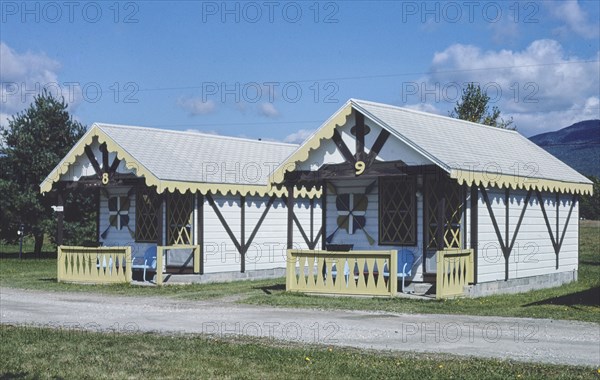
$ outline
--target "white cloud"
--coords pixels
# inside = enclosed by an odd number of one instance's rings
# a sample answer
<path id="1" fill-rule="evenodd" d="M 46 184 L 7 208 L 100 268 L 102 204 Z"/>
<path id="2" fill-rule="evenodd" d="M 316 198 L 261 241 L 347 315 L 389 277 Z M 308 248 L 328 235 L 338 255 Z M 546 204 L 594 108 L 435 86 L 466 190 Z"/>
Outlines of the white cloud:
<path id="1" fill-rule="evenodd" d="M 427 103 L 415 103 L 411 104 L 406 104 L 402 107 L 418 111 L 447 116 L 443 113 L 443 112 L 436 108 L 433 104 Z"/>
<path id="2" fill-rule="evenodd" d="M 187 97 L 189 98 L 180 98 L 177 103 L 179 107 L 187 111 L 192 116 L 209 114 L 215 112 L 216 108 L 216 103 L 212 100 L 203 101 L 201 98 Z"/>
<path id="3" fill-rule="evenodd" d="M 34 97 L 46 87 L 54 95 L 65 95 L 62 91 L 66 91 L 59 82 L 57 72 L 60 68 L 60 63 L 48 57 L 45 53 L 19 52 L 9 46 L 5 42 L 0 41 L 0 83 L 0 99 L 2 110 L 0 117 L 0 123 L 5 125 L 8 117 L 22 111 L 30 104 Z M 67 102 L 76 100 L 72 97 L 64 96 Z"/>
<path id="4" fill-rule="evenodd" d="M 258 110 L 260 115 L 269 118 L 274 118 L 279 116 L 280 114 L 278 110 L 276 108 L 273 103 L 262 103 L 258 105 Z"/>
<path id="5" fill-rule="evenodd" d="M 575 104 L 567 109 L 561 110 L 554 110 L 542 112 L 518 113 L 511 115 L 519 122 L 518 126 L 522 125 L 529 126 L 540 126 L 540 130 L 533 128 L 528 128 L 529 133 L 524 133 L 528 136 L 544 132 L 544 127 L 553 127 L 550 129 L 554 130 L 569 126 L 579 121 L 594 119 L 600 119 L 600 98 L 596 97 L 591 97 L 585 100 L 583 104 Z M 519 130 L 523 129 L 519 127 Z"/>
<path id="6" fill-rule="evenodd" d="M 220 133 L 215 130 L 202 130 L 190 128 L 191 129 L 186 129 L 185 132 L 193 133 L 197 133 L 213 135 L 220 135 Z"/>
<path id="7" fill-rule="evenodd" d="M 509 42 L 516 40 L 519 35 L 519 23 L 515 21 L 514 16 L 510 11 L 506 17 L 502 17 L 496 22 L 490 22 L 489 27 L 492 32 L 492 41 L 496 44 L 501 45 L 505 45 Z"/>
<path id="8" fill-rule="evenodd" d="M 550 7 L 550 11 L 553 16 L 565 23 L 566 27 L 582 37 L 591 39 L 600 37 L 600 25 L 597 23 L 591 23 L 588 19 L 588 15 L 580 6 L 579 2 L 575 0 L 568 0 L 564 1 L 553 1 L 547 2 L 547 6 Z"/>
<path id="9" fill-rule="evenodd" d="M 418 94 L 406 98 L 408 103 L 420 102 L 427 104 L 436 104 L 436 108 L 452 108 L 460 96 L 461 89 L 471 82 L 479 83 L 488 93 L 491 99 L 491 104 L 499 107 L 505 119 L 513 116 L 519 131 L 526 135 L 567 126 L 564 122 L 568 120 L 576 121 L 594 117 L 594 99 L 600 95 L 599 62 L 600 52 L 590 57 L 579 57 L 567 54 L 559 42 L 547 39 L 533 41 L 528 47 L 520 51 L 506 50 L 484 50 L 472 45 L 455 44 L 435 54 L 432 60 L 431 74 L 426 76 L 417 84 L 419 88 Z M 596 106 L 595 113 L 597 119 L 599 111 Z M 420 109 L 427 111 L 425 104 Z M 584 108 L 589 115 L 584 117 Z M 434 94 L 426 93 L 432 90 Z"/>
<path id="10" fill-rule="evenodd" d="M 315 130 L 309 129 L 301 129 L 285 137 L 283 141 L 287 143 L 294 143 L 299 144 L 303 142 L 315 132 Z"/>

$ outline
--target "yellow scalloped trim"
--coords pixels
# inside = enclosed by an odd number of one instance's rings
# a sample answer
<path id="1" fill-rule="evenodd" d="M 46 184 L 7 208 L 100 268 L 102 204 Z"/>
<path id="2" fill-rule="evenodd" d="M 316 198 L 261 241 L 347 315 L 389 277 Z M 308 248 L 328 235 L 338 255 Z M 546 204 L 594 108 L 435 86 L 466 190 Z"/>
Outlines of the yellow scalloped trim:
<path id="1" fill-rule="evenodd" d="M 330 139 L 333 135 L 334 131 L 337 126 L 341 126 L 345 124 L 352 111 L 352 106 L 349 101 L 346 106 L 339 111 L 331 118 L 307 141 L 271 174 L 269 181 L 270 185 L 282 183 L 286 172 L 290 172 L 295 170 L 298 163 L 306 161 L 310 154 L 310 152 L 319 148 L 323 139 Z"/>
<path id="2" fill-rule="evenodd" d="M 542 191 L 564 192 L 568 193 L 585 194 L 593 194 L 593 184 L 577 183 L 543 179 L 519 177 L 508 175 L 452 169 L 450 174 L 451 178 L 456 179 L 460 184 L 475 185 L 481 184 L 485 186 L 510 187 L 517 189 L 536 189 Z M 290 172 L 295 170 L 298 163 L 304 162 L 308 159 L 311 152 L 319 148 L 322 140 L 331 138 L 336 127 L 345 124 L 353 109 L 352 105 L 349 101 L 346 106 L 339 111 L 327 122 L 306 142 L 283 163 L 276 169 L 270 177 L 270 184 L 273 186 L 282 182 L 286 172 Z"/>
<path id="3" fill-rule="evenodd" d="M 85 153 L 85 146 L 93 143 L 95 137 L 100 144 L 105 143 L 109 152 L 114 152 L 121 161 L 125 162 L 126 168 L 133 170 L 136 175 L 143 178 L 147 186 L 156 186 L 159 193 L 166 191 L 173 192 L 177 190 L 182 193 L 189 191 L 193 193 L 198 192 L 205 194 L 209 193 L 227 195 L 227 194 L 249 196 L 269 196 L 274 195 L 279 197 L 287 195 L 287 188 L 278 189 L 269 185 L 255 185 L 208 183 L 200 183 L 166 180 L 161 180 L 119 145 L 98 126 L 94 124 L 91 129 L 87 132 L 47 177 L 40 186 L 41 193 L 45 193 L 51 190 L 54 183 L 58 182 L 61 176 L 67 172 L 72 164 Z M 299 189 L 295 187 L 294 196 L 304 198 L 313 198 L 321 196 L 322 190 L 314 188 L 310 189 L 303 187 Z"/>
<path id="4" fill-rule="evenodd" d="M 502 174 L 461 170 L 452 170 L 450 174 L 451 178 L 456 179 L 459 184 L 474 185 L 478 186 L 506 188 L 509 187 L 515 189 L 532 190 L 580 194 L 593 194 L 593 184 L 567 182 L 545 179 L 518 177 L 518 176 Z"/>

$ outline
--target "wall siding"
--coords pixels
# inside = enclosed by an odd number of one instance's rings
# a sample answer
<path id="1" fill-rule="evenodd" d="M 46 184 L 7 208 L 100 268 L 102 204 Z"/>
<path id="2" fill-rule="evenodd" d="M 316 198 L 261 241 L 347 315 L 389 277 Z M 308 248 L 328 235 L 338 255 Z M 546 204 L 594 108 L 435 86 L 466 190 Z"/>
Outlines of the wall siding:
<path id="1" fill-rule="evenodd" d="M 282 199 L 276 199 L 267 214 L 248 249 L 245 260 L 245 267 L 246 271 L 286 267 L 287 233 L 287 208 Z M 204 210 L 204 236 L 203 249 L 205 262 L 204 267 L 205 273 L 241 271 L 241 257 L 210 204 L 205 199 Z M 230 196 L 212 195 L 219 209 L 237 240 L 241 242 L 241 209 L 239 196 Z M 245 239 L 248 240 L 267 206 L 268 197 L 246 197 L 245 204 Z M 310 212 L 308 199 L 298 199 L 295 203 L 294 211 L 306 233 L 310 235 Z M 309 249 L 298 228 L 294 224 L 294 248 Z M 320 200 L 315 199 L 314 230 L 316 235 L 321 226 Z"/>
<path id="2" fill-rule="evenodd" d="M 530 199 L 509 260 L 509 278 L 520 278 L 552 273 L 573 271 L 578 269 L 578 203 L 574 206 L 559 257 L 559 268 L 556 270 L 556 257 L 539 202 L 534 192 Z M 479 221 L 478 248 L 478 282 L 487 282 L 505 279 L 505 261 L 489 213 L 482 196 L 479 191 L 478 217 Z M 509 200 L 509 243 L 512 238 L 522 210 L 527 192 L 523 190 L 511 190 Z M 487 189 L 489 199 L 502 236 L 505 239 L 505 222 L 506 218 L 504 189 Z M 542 193 L 544 204 L 549 221 L 556 237 L 556 209 L 555 194 Z M 572 195 L 560 195 L 559 210 L 559 239 L 564 228 L 571 205 Z"/>

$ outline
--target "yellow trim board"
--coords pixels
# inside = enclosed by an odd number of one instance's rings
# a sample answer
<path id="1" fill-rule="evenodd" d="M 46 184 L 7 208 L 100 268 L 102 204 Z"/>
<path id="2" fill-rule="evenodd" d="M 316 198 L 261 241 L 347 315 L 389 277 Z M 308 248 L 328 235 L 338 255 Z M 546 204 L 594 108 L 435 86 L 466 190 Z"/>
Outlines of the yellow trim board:
<path id="1" fill-rule="evenodd" d="M 322 140 L 331 138 L 336 127 L 344 125 L 351 114 L 353 108 L 350 101 L 349 101 L 320 128 L 313 135 L 270 175 L 269 180 L 269 184 L 278 184 L 283 182 L 285 173 L 290 172 L 295 170 L 298 163 L 306 161 L 310 154 L 310 152 L 319 148 Z"/>
<path id="2" fill-rule="evenodd" d="M 505 188 L 510 187 L 514 189 L 532 190 L 580 194 L 593 194 L 593 184 L 566 182 L 556 180 L 533 178 L 528 178 L 512 175 L 483 172 L 479 172 L 464 170 L 457 170 L 453 169 L 450 174 L 451 178 L 456 179 L 459 184 L 474 185 L 481 185 L 487 187 L 494 187 Z"/>
<path id="3" fill-rule="evenodd" d="M 226 195 L 230 193 L 233 195 L 238 194 L 246 196 L 267 196 L 275 195 L 279 197 L 287 195 L 287 188 L 278 188 L 268 185 L 256 185 L 213 183 L 203 183 L 168 180 L 161 180 L 117 143 L 95 123 L 89 130 L 45 179 L 40 186 L 40 193 L 46 193 L 52 189 L 53 184 L 60 181 L 60 177 L 68 171 L 70 166 L 76 162 L 77 158 L 85 154 L 85 146 L 91 145 L 96 137 L 100 144 L 105 143 L 109 152 L 114 152 L 119 160 L 125 163 L 126 168 L 132 170 L 139 177 L 143 177 L 147 186 L 156 186 L 158 194 L 166 191 L 173 192 L 177 190 L 182 193 L 189 191 L 193 193 L 198 192 L 205 194 L 209 193 Z M 315 188 L 309 189 L 303 187 L 299 189 L 295 188 L 294 197 L 308 198 L 321 197 L 321 190 Z"/>

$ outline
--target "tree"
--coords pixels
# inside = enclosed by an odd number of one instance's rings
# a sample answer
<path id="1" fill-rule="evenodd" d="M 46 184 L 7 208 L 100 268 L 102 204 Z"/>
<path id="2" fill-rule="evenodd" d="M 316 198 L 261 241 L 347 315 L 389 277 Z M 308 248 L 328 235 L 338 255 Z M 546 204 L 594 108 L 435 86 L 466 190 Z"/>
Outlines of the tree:
<path id="1" fill-rule="evenodd" d="M 580 209 L 580 217 L 587 219 L 598 220 L 600 219 L 600 178 L 593 176 L 588 177 L 593 183 L 593 195 L 587 195 L 581 196 Z"/>
<path id="2" fill-rule="evenodd" d="M 27 109 L 10 117 L 6 127 L 0 125 L 0 151 L 4 153 L 0 159 L 0 190 L 2 194 L 0 224 L 0 237 L 12 242 L 15 238 L 18 225 L 25 224 L 26 233 L 35 236 L 35 252 L 40 253 L 43 243 L 45 233 L 53 233 L 49 230 L 54 224 L 51 207 L 53 200 L 48 196 L 41 196 L 38 186 L 85 132 L 85 127 L 70 116 L 64 99 L 57 99 L 45 91 L 35 97 L 32 103 Z"/>
<path id="3" fill-rule="evenodd" d="M 491 126 L 513 130 L 517 129 L 513 125 L 513 119 L 506 121 L 500 117 L 500 111 L 497 106 L 493 106 L 491 112 L 489 110 L 489 96 L 481 90 L 480 86 L 470 82 L 463 91 L 461 100 L 457 102 L 452 112 L 448 113 L 451 117 Z"/>

